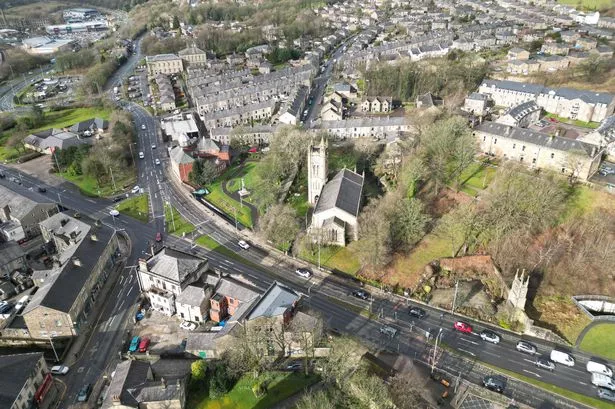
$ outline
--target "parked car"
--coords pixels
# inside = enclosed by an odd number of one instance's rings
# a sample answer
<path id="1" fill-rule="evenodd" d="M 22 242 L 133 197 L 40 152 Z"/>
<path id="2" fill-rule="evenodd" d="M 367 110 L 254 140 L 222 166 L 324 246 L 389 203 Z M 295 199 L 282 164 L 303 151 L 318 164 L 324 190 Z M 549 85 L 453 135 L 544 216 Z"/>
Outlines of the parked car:
<path id="1" fill-rule="evenodd" d="M 75 212 L 73 215 L 74 218 L 79 219 L 81 218 L 81 214 L 79 212 Z"/>
<path id="2" fill-rule="evenodd" d="M 118 214 L 120 214 L 118 210 L 114 209 L 113 209 L 109 212 L 111 216 L 116 217 L 120 215 Z"/>
<path id="3" fill-rule="evenodd" d="M 154 144 L 152 144 L 151 147 L 151 149 L 156 149 L 156 145 Z"/>
<path id="4" fill-rule="evenodd" d="M 505 382 L 501 379 L 495 376 L 491 375 L 486 375 L 488 376 L 485 376 L 482 382 L 484 387 L 493 391 L 495 391 L 499 393 L 503 393 L 505 388 Z"/>
<path id="5" fill-rule="evenodd" d="M 550 358 L 543 356 L 541 356 L 536 359 L 535 364 L 537 367 L 551 371 L 555 370 L 555 363 L 549 359 Z"/>
<path id="6" fill-rule="evenodd" d="M 0 314 L 4 314 L 11 310 L 12 306 L 8 302 L 4 301 L 1 301 L 0 304 Z"/>
<path id="7" fill-rule="evenodd" d="M 129 352 L 136 352 L 138 348 L 140 341 L 140 337 L 138 336 L 134 336 L 131 341 L 129 348 Z"/>
<path id="8" fill-rule="evenodd" d="M 142 353 L 146 352 L 150 344 L 150 339 L 146 337 L 145 337 L 141 339 L 141 340 L 138 347 L 138 351 Z"/>
<path id="9" fill-rule="evenodd" d="M 185 330 L 192 331 L 196 329 L 197 328 L 197 324 L 193 322 L 188 321 L 184 321 L 180 324 L 180 328 Z"/>
<path id="10" fill-rule="evenodd" d="M 146 130 L 146 125 L 144 124 L 142 124 L 141 127 L 142 130 Z"/>
<path id="11" fill-rule="evenodd" d="M 161 164 L 160 159 L 156 158 L 155 161 L 155 165 L 159 165 Z"/>
<path id="12" fill-rule="evenodd" d="M 454 325 L 454 329 L 460 332 L 465 333 L 472 333 L 473 331 L 472 327 L 469 324 L 462 321 L 455 321 Z"/>
<path id="13" fill-rule="evenodd" d="M 384 326 L 379 328 L 379 332 L 392 338 L 398 333 L 397 329 L 390 326 Z"/>
<path id="14" fill-rule="evenodd" d="M 239 240 L 238 243 L 239 247 L 240 247 L 245 250 L 246 250 L 250 248 L 250 246 L 247 242 L 243 240 Z"/>
<path id="15" fill-rule="evenodd" d="M 615 392 L 605 388 L 599 388 L 598 387 L 597 394 L 599 398 L 613 402 L 615 402 Z"/>
<path id="16" fill-rule="evenodd" d="M 491 330 L 486 329 L 482 331 L 480 335 L 482 340 L 495 344 L 498 344 L 500 341 L 500 336 Z"/>
<path id="17" fill-rule="evenodd" d="M 55 375 L 66 375 L 69 371 L 69 367 L 64 365 L 56 365 L 58 366 L 53 366 L 50 370 L 51 373 Z"/>
<path id="18" fill-rule="evenodd" d="M 144 153 L 143 152 L 139 152 L 139 157 L 140 159 L 144 159 Z"/>
<path id="19" fill-rule="evenodd" d="M 357 298 L 364 300 L 368 300 L 371 298 L 371 294 L 364 290 L 360 289 L 352 292 L 352 295 Z"/>
<path id="20" fill-rule="evenodd" d="M 16 184 L 21 185 L 21 183 L 20 179 L 19 179 L 15 177 L 11 177 L 10 180 L 11 181 Z"/>
<path id="21" fill-rule="evenodd" d="M 426 315 L 426 311 L 421 308 L 417 307 L 412 307 L 409 309 L 409 313 L 410 315 L 420 319 L 424 318 Z"/>
<path id="22" fill-rule="evenodd" d="M 306 268 L 297 268 L 295 271 L 296 274 L 304 278 L 310 278 L 312 275 L 312 271 Z"/>
<path id="23" fill-rule="evenodd" d="M 287 370 L 291 370 L 295 371 L 296 370 L 300 370 L 302 366 L 301 363 L 296 362 L 288 365 L 286 367 Z"/>
<path id="24" fill-rule="evenodd" d="M 91 384 L 85 384 L 80 390 L 77 397 L 77 401 L 80 402 L 86 402 L 89 398 L 91 392 L 92 386 Z"/>
<path id="25" fill-rule="evenodd" d="M 125 197 L 126 196 L 117 196 L 113 198 L 113 202 L 118 202 L 122 201 Z"/>
<path id="26" fill-rule="evenodd" d="M 6 174 L 2 171 L 0 171 L 0 179 L 4 179 L 6 176 Z"/>
<path id="27" fill-rule="evenodd" d="M 516 346 L 517 351 L 533 355 L 537 353 L 537 349 L 536 346 L 526 341 L 518 341 L 517 345 Z"/>
<path id="28" fill-rule="evenodd" d="M 15 311 L 16 313 L 20 313 L 26 306 L 30 300 L 30 296 L 28 295 L 26 295 L 20 298 L 15 306 Z"/>
<path id="29" fill-rule="evenodd" d="M 45 187 L 39 186 L 37 188 L 38 192 L 43 193 L 45 193 L 47 191 Z"/>
<path id="30" fill-rule="evenodd" d="M 131 191 L 131 193 L 135 194 L 139 192 L 140 191 L 140 187 L 137 185 L 136 187 L 135 185 Z"/>

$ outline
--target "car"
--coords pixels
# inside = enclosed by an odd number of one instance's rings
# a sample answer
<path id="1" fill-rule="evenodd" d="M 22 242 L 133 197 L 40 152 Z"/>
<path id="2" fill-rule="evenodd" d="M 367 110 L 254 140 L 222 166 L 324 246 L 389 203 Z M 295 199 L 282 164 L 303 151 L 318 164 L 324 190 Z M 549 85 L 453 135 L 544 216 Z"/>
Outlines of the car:
<path id="1" fill-rule="evenodd" d="M 541 356 L 536 359 L 535 364 L 538 367 L 543 369 L 547 369 L 552 372 L 555 368 L 555 364 L 552 360 L 547 357 L 543 356 Z"/>
<path id="2" fill-rule="evenodd" d="M 517 342 L 516 347 L 517 351 L 533 355 L 537 353 L 537 349 L 535 345 L 526 341 L 519 341 Z"/>
<path id="3" fill-rule="evenodd" d="M 141 127 L 142 130 L 146 130 L 146 125 L 144 124 L 142 124 Z"/>
<path id="4" fill-rule="evenodd" d="M 417 307 L 411 307 L 409 310 L 409 314 L 414 317 L 421 319 L 425 317 L 426 315 L 426 311 L 421 308 Z"/>
<path id="5" fill-rule="evenodd" d="M 498 344 L 500 341 L 500 336 L 496 333 L 490 330 L 486 329 L 480 333 L 481 340 L 495 344 Z"/>
<path id="6" fill-rule="evenodd" d="M 4 179 L 6 176 L 6 174 L 2 171 L 0 171 L 0 179 Z"/>
<path id="7" fill-rule="evenodd" d="M 138 348 L 140 341 L 140 337 L 138 336 L 134 336 L 131 341 L 128 351 L 131 352 L 136 352 Z"/>
<path id="8" fill-rule="evenodd" d="M 115 217 L 119 216 L 120 212 L 118 210 L 114 209 L 111 209 L 113 210 L 109 210 L 111 211 L 109 212 L 111 216 Z"/>
<path id="9" fill-rule="evenodd" d="M 598 387 L 597 394 L 599 398 L 613 402 L 615 402 L 615 392 L 605 388 L 599 388 Z"/>
<path id="10" fill-rule="evenodd" d="M 144 159 L 144 153 L 143 152 L 139 152 L 139 157 L 140 159 Z"/>
<path id="11" fill-rule="evenodd" d="M 296 274 L 304 278 L 310 278 L 312 275 L 312 271 L 306 268 L 297 268 L 295 271 Z"/>
<path id="12" fill-rule="evenodd" d="M 180 328 L 186 330 L 190 331 L 194 331 L 197 327 L 197 324 L 193 322 L 188 321 L 184 321 L 180 324 Z"/>
<path id="13" fill-rule="evenodd" d="M 146 337 L 145 337 L 141 339 L 141 340 L 138 347 L 138 351 L 142 353 L 146 352 L 148 348 L 150 343 L 150 339 Z"/>
<path id="14" fill-rule="evenodd" d="M 371 298 L 371 294 L 365 290 L 359 289 L 360 290 L 356 290 L 351 293 L 354 297 L 364 300 L 368 300 Z"/>
<path id="15" fill-rule="evenodd" d="M 250 248 L 250 245 L 245 241 L 244 240 L 240 240 L 239 242 L 238 240 L 238 246 L 243 249 L 246 250 Z"/>
<path id="16" fill-rule="evenodd" d="M 11 176 L 10 181 L 19 185 L 21 185 L 21 183 L 20 179 L 19 179 L 15 177 L 12 177 Z"/>
<path id="17" fill-rule="evenodd" d="M 499 393 L 503 393 L 505 388 L 505 382 L 501 379 L 495 376 L 491 375 L 488 375 L 484 377 L 482 382 L 484 387 L 493 391 L 495 391 Z"/>
<path id="18" fill-rule="evenodd" d="M 155 241 L 157 242 L 161 242 L 162 240 L 162 236 L 160 232 L 157 232 L 155 237 Z"/>
<path id="19" fill-rule="evenodd" d="M 43 193 L 45 193 L 47 191 L 45 187 L 39 186 L 37 188 L 38 192 Z"/>
<path id="20" fill-rule="evenodd" d="M 73 217 L 77 219 L 80 219 L 81 218 L 81 214 L 79 212 L 75 212 L 74 214 L 73 212 Z"/>
<path id="21" fill-rule="evenodd" d="M 300 370 L 302 366 L 301 363 L 296 362 L 288 365 L 286 367 L 287 370 L 291 370 L 295 371 L 296 370 Z"/>
<path id="22" fill-rule="evenodd" d="M 55 375 L 66 375 L 69 371 L 69 367 L 64 365 L 59 365 L 51 367 L 50 372 Z"/>
<path id="23" fill-rule="evenodd" d="M 0 314 L 4 314 L 11 310 L 12 309 L 12 305 L 5 301 L 1 301 L 0 304 Z"/>
<path id="24" fill-rule="evenodd" d="M 87 384 L 82 387 L 78 393 L 77 400 L 79 402 L 86 402 L 89 398 L 91 392 L 92 386 L 91 384 Z"/>
<path id="25" fill-rule="evenodd" d="M 135 186 L 131 189 L 131 193 L 135 194 L 139 192 L 140 191 L 140 187 L 137 185 Z"/>
<path id="26" fill-rule="evenodd" d="M 160 165 L 161 163 L 161 162 L 157 157 L 154 162 L 155 162 L 155 165 Z"/>
<path id="27" fill-rule="evenodd" d="M 117 203 L 118 202 L 122 201 L 125 197 L 126 196 L 117 196 L 113 198 L 112 201 Z"/>
<path id="28" fill-rule="evenodd" d="M 454 329 L 460 332 L 465 333 L 472 333 L 473 331 L 472 326 L 462 321 L 455 321 L 454 324 Z"/>
<path id="29" fill-rule="evenodd" d="M 396 337 L 394 336 L 398 333 L 397 329 L 390 326 L 384 326 L 379 328 L 379 332 L 382 334 L 389 336 L 391 338 Z"/>
<path id="30" fill-rule="evenodd" d="M 156 145 L 154 144 L 152 144 L 151 147 L 151 149 L 156 149 Z"/>

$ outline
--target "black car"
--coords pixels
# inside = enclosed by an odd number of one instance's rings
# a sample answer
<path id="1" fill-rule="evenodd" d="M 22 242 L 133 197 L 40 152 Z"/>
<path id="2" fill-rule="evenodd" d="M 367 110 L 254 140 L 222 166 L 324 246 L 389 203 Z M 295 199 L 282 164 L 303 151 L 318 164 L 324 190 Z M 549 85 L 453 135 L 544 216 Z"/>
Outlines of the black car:
<path id="1" fill-rule="evenodd" d="M 38 192 L 43 193 L 45 193 L 47 191 L 45 187 L 40 186 L 37 188 Z"/>
<path id="2" fill-rule="evenodd" d="M 6 176 L 4 172 L 0 171 L 0 179 L 4 179 Z"/>
<path id="3" fill-rule="evenodd" d="M 412 307 L 409 309 L 409 313 L 410 315 L 420 319 L 424 318 L 426 315 L 426 311 L 418 307 Z"/>
<path id="4" fill-rule="evenodd" d="M 483 380 L 483 386 L 491 390 L 502 394 L 505 388 L 505 382 L 501 379 L 495 376 L 491 375 L 487 375 Z"/>
<path id="5" fill-rule="evenodd" d="M 362 290 L 356 290 L 352 292 L 352 294 L 353 296 L 359 298 L 363 300 L 368 300 L 371 298 L 371 294 L 369 292 Z"/>
<path id="6" fill-rule="evenodd" d="M 77 401 L 80 402 L 86 402 L 89 398 L 91 392 L 92 386 L 91 384 L 85 384 L 80 390 L 77 397 Z"/>
<path id="7" fill-rule="evenodd" d="M 126 197 L 122 196 L 117 196 L 112 199 L 114 203 L 115 202 L 119 202 L 121 201 Z"/>

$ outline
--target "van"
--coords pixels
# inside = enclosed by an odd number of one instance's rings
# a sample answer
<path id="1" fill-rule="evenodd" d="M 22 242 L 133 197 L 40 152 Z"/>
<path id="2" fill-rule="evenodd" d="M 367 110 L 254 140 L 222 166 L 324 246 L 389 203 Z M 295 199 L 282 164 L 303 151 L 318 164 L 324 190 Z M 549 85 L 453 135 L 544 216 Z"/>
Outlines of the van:
<path id="1" fill-rule="evenodd" d="M 18 303 L 15 306 L 15 312 L 16 314 L 20 313 L 30 300 L 30 296 L 26 295 L 19 299 Z"/>
<path id="2" fill-rule="evenodd" d="M 606 388 L 615 391 L 615 383 L 611 377 L 602 374 L 596 373 L 592 373 L 591 382 L 592 384 L 596 386 Z"/>
<path id="3" fill-rule="evenodd" d="M 398 330 L 394 328 L 389 326 L 384 326 L 379 329 L 380 333 L 384 334 L 392 338 L 396 335 L 397 331 Z"/>
<path id="4" fill-rule="evenodd" d="M 590 360 L 587 363 L 586 368 L 588 372 L 593 373 L 597 373 L 605 375 L 609 377 L 612 377 L 613 373 L 611 369 L 607 366 L 604 364 Z"/>
<path id="5" fill-rule="evenodd" d="M 556 350 L 552 350 L 550 355 L 550 359 L 555 362 L 560 363 L 567 366 L 572 367 L 575 365 L 575 361 L 573 357 L 569 354 L 565 352 Z"/>

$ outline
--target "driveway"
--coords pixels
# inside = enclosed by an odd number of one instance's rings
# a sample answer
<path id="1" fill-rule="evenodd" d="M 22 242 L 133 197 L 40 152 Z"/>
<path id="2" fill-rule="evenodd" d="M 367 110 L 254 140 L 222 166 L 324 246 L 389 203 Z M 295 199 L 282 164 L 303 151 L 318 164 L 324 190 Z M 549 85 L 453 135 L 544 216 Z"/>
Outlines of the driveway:
<path id="1" fill-rule="evenodd" d="M 29 175 L 42 181 L 51 186 L 58 186 L 66 182 L 66 180 L 54 174 L 50 173 L 52 166 L 52 159 L 50 155 L 45 155 L 20 164 L 9 164 L 8 166 L 18 169 Z"/>

